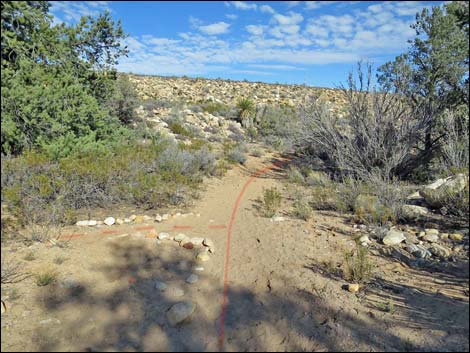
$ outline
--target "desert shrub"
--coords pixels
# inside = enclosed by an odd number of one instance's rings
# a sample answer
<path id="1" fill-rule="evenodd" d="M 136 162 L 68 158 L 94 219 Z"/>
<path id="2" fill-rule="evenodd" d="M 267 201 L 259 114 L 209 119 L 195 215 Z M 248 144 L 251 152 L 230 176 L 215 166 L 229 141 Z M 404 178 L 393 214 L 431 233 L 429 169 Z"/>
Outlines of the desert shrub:
<path id="1" fill-rule="evenodd" d="M 280 193 L 275 186 L 268 189 L 263 189 L 263 196 L 261 200 L 261 210 L 262 214 L 266 217 L 273 217 L 281 206 L 282 197 Z"/>
<path id="2" fill-rule="evenodd" d="M 50 159 L 48 155 L 42 152 L 31 152 L 15 158 L 2 158 L 2 200 L 23 219 L 46 228 L 36 230 L 42 237 L 34 236 L 39 240 L 43 239 L 48 227 L 74 219 L 74 211 L 85 208 L 109 206 L 120 203 L 128 203 L 150 207 L 161 207 L 167 204 L 179 204 L 187 201 L 195 194 L 203 176 L 215 173 L 215 157 L 208 147 L 201 145 L 201 149 L 191 148 L 185 149 L 170 140 L 158 140 L 145 144 L 129 141 L 128 145 L 115 146 L 102 154 L 94 151 L 80 155 L 69 156 L 58 160 Z"/>
<path id="3" fill-rule="evenodd" d="M 288 181 L 292 183 L 299 184 L 304 184 L 305 182 L 304 176 L 298 168 L 291 166 L 286 171 Z"/>
<path id="4" fill-rule="evenodd" d="M 247 159 L 245 151 L 238 145 L 226 152 L 226 159 L 231 163 L 236 163 L 243 164 L 245 163 Z"/>
<path id="5" fill-rule="evenodd" d="M 115 83 L 112 96 L 106 100 L 106 105 L 109 109 L 111 114 L 119 119 L 123 124 L 128 125 L 133 122 L 136 118 L 135 108 L 137 107 L 138 103 L 138 98 L 137 93 L 133 85 L 130 81 L 128 75 L 119 75 Z"/>
<path id="6" fill-rule="evenodd" d="M 372 275 L 373 265 L 370 261 L 367 248 L 357 244 L 355 250 L 345 253 L 344 258 L 344 269 L 343 273 L 345 280 L 353 282 L 366 282 L 370 279 Z"/>
<path id="7" fill-rule="evenodd" d="M 179 103 L 165 98 L 157 98 L 155 99 L 148 99 L 141 102 L 142 107 L 143 106 L 144 110 L 148 112 L 153 114 L 153 110 L 155 109 L 164 108 L 172 108 L 176 106 L 174 105 L 179 105 Z"/>
<path id="8" fill-rule="evenodd" d="M 292 215 L 297 218 L 307 221 L 311 217 L 312 213 L 312 208 L 307 200 L 303 198 L 294 201 L 293 206 Z"/>
<path id="9" fill-rule="evenodd" d="M 263 142 L 279 150 L 283 151 L 288 150 L 293 148 L 300 132 L 299 129 L 299 118 L 294 109 L 289 107 L 266 106 L 257 113 L 255 120 L 255 126 L 257 129 L 258 139 Z"/>
<path id="10" fill-rule="evenodd" d="M 443 116 L 442 127 L 446 133 L 442 143 L 441 170 L 451 170 L 455 171 L 462 170 L 468 170 L 469 166 L 469 112 L 467 106 L 463 106 L 459 110 L 455 111 L 446 110 Z"/>
<path id="11" fill-rule="evenodd" d="M 230 107 L 225 104 L 218 102 L 210 102 L 203 105 L 202 106 L 202 110 L 209 113 L 213 115 L 222 116 L 226 117 L 230 116 L 230 111 L 231 111 Z"/>
<path id="12" fill-rule="evenodd" d="M 55 283 L 57 279 L 57 275 L 56 271 L 48 270 L 43 272 L 36 274 L 36 285 L 40 287 Z"/>
<path id="13" fill-rule="evenodd" d="M 175 121 L 170 121 L 168 127 L 174 134 L 190 137 L 194 137 L 194 136 L 190 130 L 184 126 L 183 125 L 181 122 Z"/>
<path id="14" fill-rule="evenodd" d="M 308 150 L 323 157 L 329 163 L 329 167 L 341 176 L 352 176 L 358 178 L 367 179 L 371 174 L 378 175 L 384 179 L 389 179 L 397 175 L 401 175 L 409 160 L 415 153 L 416 142 L 421 137 L 428 121 L 419 118 L 420 114 L 408 103 L 404 97 L 376 91 L 371 87 L 371 66 L 366 75 L 359 64 L 358 73 L 358 83 L 350 73 L 347 89 L 343 87 L 342 91 L 347 103 L 348 110 L 345 116 L 334 115 L 326 104 L 315 97 L 301 111 L 302 131 L 300 142 Z"/>

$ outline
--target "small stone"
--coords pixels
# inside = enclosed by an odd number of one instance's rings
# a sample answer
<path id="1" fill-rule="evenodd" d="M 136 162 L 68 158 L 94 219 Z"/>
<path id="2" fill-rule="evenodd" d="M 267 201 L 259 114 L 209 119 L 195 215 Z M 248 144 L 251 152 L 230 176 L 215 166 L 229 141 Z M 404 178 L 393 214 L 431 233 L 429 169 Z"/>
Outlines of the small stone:
<path id="1" fill-rule="evenodd" d="M 109 217 L 104 220 L 104 224 L 105 224 L 109 226 L 113 225 L 115 222 L 115 218 L 111 217 Z"/>
<path id="2" fill-rule="evenodd" d="M 364 235 L 359 238 L 359 243 L 363 246 L 368 246 L 371 242 L 371 241 L 368 236 L 369 235 Z"/>
<path id="3" fill-rule="evenodd" d="M 179 212 L 178 211 L 175 215 L 175 217 L 177 217 L 181 216 L 181 213 Z"/>
<path id="4" fill-rule="evenodd" d="M 190 242 L 194 244 L 192 245 L 198 246 L 202 246 L 205 239 L 201 237 L 195 237 L 190 239 Z"/>
<path id="5" fill-rule="evenodd" d="M 196 271 L 200 272 L 204 271 L 204 267 L 202 266 L 197 266 L 193 269 Z"/>
<path id="6" fill-rule="evenodd" d="M 80 286 L 79 282 L 72 278 L 66 278 L 60 283 L 60 287 L 70 289 L 76 288 Z"/>
<path id="7" fill-rule="evenodd" d="M 116 224 L 121 225 L 124 223 L 124 220 L 120 218 L 119 218 L 117 219 L 116 220 Z"/>
<path id="8" fill-rule="evenodd" d="M 148 216 L 149 215 L 144 215 L 143 218 L 144 221 L 148 221 L 152 220 L 152 217 Z"/>
<path id="9" fill-rule="evenodd" d="M 349 284 L 348 287 L 348 291 L 352 293 L 355 293 L 359 291 L 360 287 L 360 285 L 358 284 Z"/>
<path id="10" fill-rule="evenodd" d="M 89 226 L 89 221 L 87 220 L 82 220 L 84 221 L 80 221 L 76 222 L 76 226 Z"/>
<path id="11" fill-rule="evenodd" d="M 163 282 L 159 281 L 156 281 L 155 288 L 158 290 L 163 292 L 164 291 L 167 289 L 167 285 Z"/>
<path id="12" fill-rule="evenodd" d="M 432 229 L 425 229 L 426 236 L 427 235 L 439 235 L 439 231 L 440 230 L 436 229 L 430 228 Z"/>
<path id="13" fill-rule="evenodd" d="M 134 222 L 135 220 L 137 217 L 138 216 L 134 214 L 130 216 L 129 219 L 132 223 L 133 220 Z"/>
<path id="14" fill-rule="evenodd" d="M 185 293 L 184 292 L 181 288 L 174 286 L 168 286 L 165 290 L 165 296 L 170 299 L 178 298 L 183 297 Z"/>
<path id="15" fill-rule="evenodd" d="M 413 205 L 403 205 L 401 209 L 402 214 L 405 218 L 410 219 L 412 220 L 417 219 L 424 217 L 428 215 L 429 211 L 427 208 L 421 206 Z"/>
<path id="16" fill-rule="evenodd" d="M 462 241 L 463 239 L 463 234 L 459 233 L 451 233 L 453 234 L 449 234 L 451 235 L 449 236 L 451 240 L 456 241 Z"/>
<path id="17" fill-rule="evenodd" d="M 193 274 L 191 274 L 186 280 L 187 283 L 192 284 L 196 283 L 198 281 L 199 277 L 197 275 Z"/>
<path id="18" fill-rule="evenodd" d="M 164 214 L 160 217 L 162 217 L 162 221 L 170 219 L 169 218 L 169 214 Z"/>
<path id="19" fill-rule="evenodd" d="M 181 234 L 179 234 L 174 237 L 174 241 L 178 242 L 182 242 L 181 241 L 189 239 L 185 234 L 179 233 Z"/>
<path id="20" fill-rule="evenodd" d="M 382 240 L 385 245 L 394 246 L 392 245 L 397 245 L 405 240 L 406 238 L 403 232 L 398 231 L 393 229 L 392 229 L 387 232 L 386 236 Z"/>
<path id="21" fill-rule="evenodd" d="M 199 253 L 198 254 L 196 258 L 198 260 L 202 262 L 208 261 L 210 260 L 210 256 L 208 255 L 207 251 L 203 251 Z"/>
<path id="22" fill-rule="evenodd" d="M 426 242 L 434 243 L 438 241 L 439 239 L 439 235 L 433 233 L 431 234 L 426 234 L 423 238 L 423 240 L 428 241 Z"/>
<path id="23" fill-rule="evenodd" d="M 99 223 L 95 220 L 89 220 L 88 223 L 89 226 L 95 226 Z"/>
<path id="24" fill-rule="evenodd" d="M 186 249 L 190 250 L 194 248 L 194 244 L 191 242 L 186 242 L 188 243 L 184 243 L 182 246 Z"/>
<path id="25" fill-rule="evenodd" d="M 185 321 L 190 319 L 191 316 L 194 312 L 196 307 L 195 304 L 189 301 L 184 302 L 180 302 L 172 306 L 166 315 L 169 322 L 171 326 L 175 326 Z"/>
<path id="26" fill-rule="evenodd" d="M 449 234 L 447 233 L 440 233 L 439 235 L 440 239 L 441 239 L 445 240 L 449 238 Z"/>
<path id="27" fill-rule="evenodd" d="M 130 218 L 125 218 L 124 221 L 124 223 L 131 223 L 132 222 Z"/>
<path id="28" fill-rule="evenodd" d="M 431 255 L 430 251 L 423 246 L 419 245 L 412 244 L 408 244 L 406 248 L 407 251 L 412 254 L 416 257 L 422 259 L 428 258 L 432 256 Z"/>
<path id="29" fill-rule="evenodd" d="M 276 217 L 271 218 L 271 222 L 282 222 L 286 220 L 285 217 L 280 216 L 276 216 Z"/>
<path id="30" fill-rule="evenodd" d="M 203 243 L 204 246 L 211 248 L 215 247 L 214 242 L 211 240 L 207 238 L 204 238 Z"/>
<path id="31" fill-rule="evenodd" d="M 139 215 L 135 217 L 134 222 L 139 223 L 143 222 L 145 220 L 144 216 Z"/>
<path id="32" fill-rule="evenodd" d="M 426 234 L 426 232 L 424 231 L 420 231 L 418 234 L 418 238 L 423 238 Z"/>
<path id="33" fill-rule="evenodd" d="M 170 235 L 168 233 L 162 232 L 158 234 L 158 239 L 160 240 L 169 239 L 170 237 Z"/>
<path id="34" fill-rule="evenodd" d="M 449 257 L 450 255 L 450 250 L 443 246 L 436 244 L 432 244 L 430 248 L 431 253 L 436 256 L 440 258 L 444 258 L 445 259 Z"/>
<path id="35" fill-rule="evenodd" d="M 157 214 L 155 218 L 155 221 L 158 222 L 162 222 L 163 219 L 161 215 Z"/>
<path id="36" fill-rule="evenodd" d="M 6 311 L 6 306 L 4 302 L 2 300 L 1 303 L 1 314 L 5 313 Z"/>

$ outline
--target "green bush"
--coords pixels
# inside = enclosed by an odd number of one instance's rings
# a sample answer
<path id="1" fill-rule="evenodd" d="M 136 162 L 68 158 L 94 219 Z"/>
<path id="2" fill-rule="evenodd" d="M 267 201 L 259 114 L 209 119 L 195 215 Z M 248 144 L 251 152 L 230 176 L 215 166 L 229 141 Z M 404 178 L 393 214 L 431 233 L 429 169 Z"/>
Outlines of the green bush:
<path id="1" fill-rule="evenodd" d="M 368 256 L 368 252 L 367 248 L 362 246 L 358 244 L 355 251 L 346 252 L 344 256 L 344 276 L 345 280 L 353 282 L 365 282 L 369 280 L 372 275 L 373 265 L 370 261 Z"/>
<path id="2" fill-rule="evenodd" d="M 268 189 L 263 189 L 263 197 L 261 201 L 262 209 L 261 207 L 262 214 L 266 217 L 273 217 L 281 206 L 282 197 L 280 193 L 275 186 Z"/>

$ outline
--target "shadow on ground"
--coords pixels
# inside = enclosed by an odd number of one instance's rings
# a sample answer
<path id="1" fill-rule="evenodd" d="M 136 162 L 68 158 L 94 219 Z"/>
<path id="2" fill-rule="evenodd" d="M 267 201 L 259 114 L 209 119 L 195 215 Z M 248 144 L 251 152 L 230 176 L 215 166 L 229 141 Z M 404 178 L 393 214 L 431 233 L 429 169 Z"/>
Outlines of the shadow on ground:
<path id="1" fill-rule="evenodd" d="M 219 315 L 210 316 L 201 302 L 191 321 L 175 328 L 169 325 L 165 317 L 166 311 L 179 299 L 169 299 L 155 289 L 155 279 L 178 278 L 184 281 L 188 271 L 180 266 L 188 257 L 166 258 L 142 244 L 132 242 L 110 244 L 113 258 L 109 265 L 94 269 L 104 274 L 110 282 L 131 280 L 128 285 L 118 289 L 97 291 L 92 284 L 80 283 L 72 288 L 51 287 L 37 298 L 39 304 L 52 316 L 61 317 L 61 326 L 36 329 L 34 340 L 39 351 L 69 350 L 86 351 L 218 351 Z M 327 297 L 289 286 L 289 279 L 281 278 L 286 285 L 280 292 L 268 285 L 265 290 L 238 286 L 229 286 L 225 332 L 224 351 L 305 351 L 326 350 L 330 351 L 349 350 L 438 350 L 435 346 L 415 347 L 389 330 L 384 329 L 382 317 L 372 315 L 366 318 L 330 305 Z M 468 322 L 440 322 L 427 305 L 428 297 L 438 306 L 452 304 L 450 311 L 468 312 L 468 302 L 457 301 L 444 294 L 414 293 L 413 288 L 401 284 L 381 282 L 370 288 L 370 294 L 364 298 L 364 305 L 374 306 L 374 299 L 392 295 L 398 301 L 402 319 L 394 325 L 413 328 L 417 325 L 423 329 L 449 329 L 462 333 L 468 332 Z M 203 297 L 209 302 L 222 304 L 222 287 L 214 280 L 212 285 L 203 289 Z M 199 290 L 195 283 L 193 292 L 189 291 L 188 296 L 196 295 Z M 314 271 L 319 271 L 319 267 L 309 266 Z M 415 296 L 411 300 L 408 291 Z M 67 317 L 60 316 L 66 310 Z M 193 265 L 189 260 L 188 267 Z"/>

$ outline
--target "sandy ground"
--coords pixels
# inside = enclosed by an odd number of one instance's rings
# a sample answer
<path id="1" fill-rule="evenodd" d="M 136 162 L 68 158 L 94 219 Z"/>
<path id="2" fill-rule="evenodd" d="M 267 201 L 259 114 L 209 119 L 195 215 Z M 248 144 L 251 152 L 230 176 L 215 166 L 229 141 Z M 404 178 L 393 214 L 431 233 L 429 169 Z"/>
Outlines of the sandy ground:
<path id="1" fill-rule="evenodd" d="M 193 215 L 174 217 L 163 223 L 141 223 L 138 227 L 154 226 L 156 231 L 207 237 L 215 241 L 216 251 L 209 261 L 199 264 L 195 261 L 197 250 L 186 250 L 170 240 L 158 244 L 154 238 L 144 237 L 150 230 L 123 225 L 87 230 L 72 226 L 64 230 L 64 234 L 86 234 L 63 242 L 63 247 L 40 244 L 27 248 L 11 245 L 3 247 L 2 254 L 20 261 L 22 273 L 35 274 L 49 267 L 58 273 L 57 283 L 38 288 L 32 275 L 20 282 L 2 286 L 2 298 L 6 297 L 7 312 L 2 314 L 1 351 L 218 351 L 418 351 L 469 351 L 469 314 L 468 275 L 452 275 L 413 270 L 390 259 L 374 255 L 371 260 L 376 264 L 374 281 L 354 295 L 341 288 L 346 282 L 334 274 L 343 259 L 343 252 L 354 248 L 350 225 L 345 218 L 333 213 L 319 212 L 308 222 L 288 218 L 283 222 L 273 222 L 258 215 L 255 209 L 256 201 L 266 187 L 275 186 L 282 187 L 283 170 L 277 168 L 255 178 L 246 189 L 234 219 L 230 245 L 227 249 L 227 236 L 234 205 L 242 189 L 256 170 L 269 165 L 272 159 L 250 157 L 245 166 L 232 169 L 221 179 L 210 179 L 206 184 L 206 190 L 190 211 Z M 177 327 L 170 327 L 165 314 L 173 304 L 182 300 L 191 300 L 198 306 L 191 320 Z M 219 347 L 221 316 L 224 297 L 224 276 L 227 255 L 229 253 L 223 345 Z M 176 297 L 169 291 L 161 292 L 154 288 L 156 280 L 184 290 L 184 297 Z M 189 284 L 184 281 L 192 272 L 200 276 L 198 283 Z M 392 312 L 383 311 L 383 304 L 393 305 Z M 22 259 L 31 251 L 35 258 L 29 261 Z M 58 256 L 66 259 L 61 265 L 53 262 Z M 203 265 L 204 272 L 193 272 L 196 265 Z M 185 225 L 191 229 L 174 229 Z"/>

